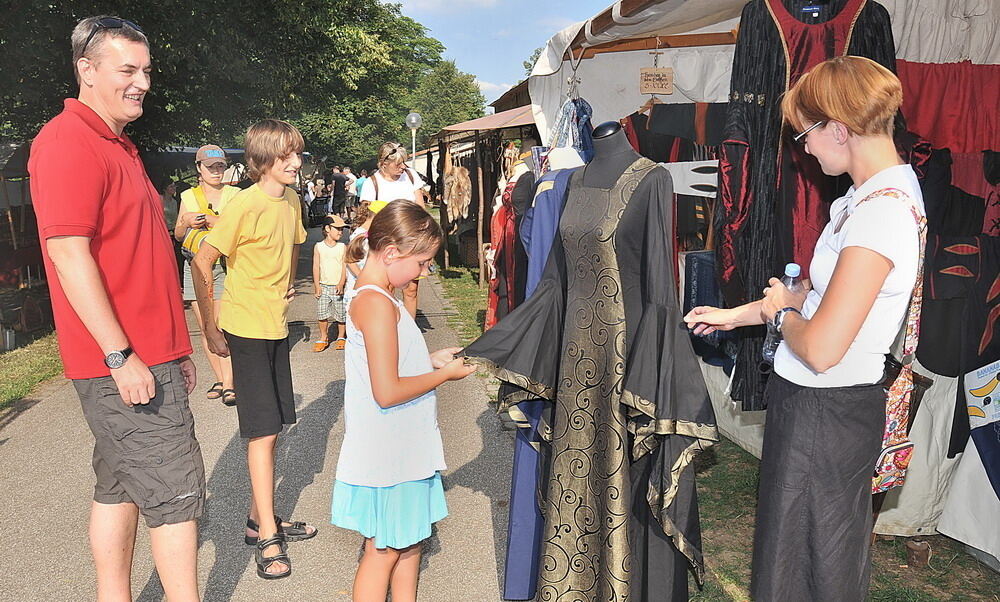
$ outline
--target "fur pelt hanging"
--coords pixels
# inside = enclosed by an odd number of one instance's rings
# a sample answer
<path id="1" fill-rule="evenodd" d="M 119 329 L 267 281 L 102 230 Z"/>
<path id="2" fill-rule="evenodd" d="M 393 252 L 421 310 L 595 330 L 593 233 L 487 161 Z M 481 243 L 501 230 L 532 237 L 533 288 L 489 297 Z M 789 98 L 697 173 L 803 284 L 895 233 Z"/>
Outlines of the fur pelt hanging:
<path id="1" fill-rule="evenodd" d="M 447 205 L 449 222 L 457 227 L 457 222 L 468 217 L 472 194 L 471 178 L 467 168 L 460 166 L 454 166 L 445 174 L 444 185 L 445 201 Z"/>

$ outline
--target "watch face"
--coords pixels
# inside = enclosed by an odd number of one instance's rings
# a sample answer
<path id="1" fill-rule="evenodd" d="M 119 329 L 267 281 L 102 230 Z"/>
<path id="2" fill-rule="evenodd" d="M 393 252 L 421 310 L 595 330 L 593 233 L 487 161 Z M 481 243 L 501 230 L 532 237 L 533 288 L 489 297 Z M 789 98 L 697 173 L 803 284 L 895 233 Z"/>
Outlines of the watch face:
<path id="1" fill-rule="evenodd" d="M 114 351 L 109 353 L 105 359 L 105 363 L 109 368 L 114 369 L 121 368 L 124 364 L 126 359 L 123 353 L 119 351 Z"/>

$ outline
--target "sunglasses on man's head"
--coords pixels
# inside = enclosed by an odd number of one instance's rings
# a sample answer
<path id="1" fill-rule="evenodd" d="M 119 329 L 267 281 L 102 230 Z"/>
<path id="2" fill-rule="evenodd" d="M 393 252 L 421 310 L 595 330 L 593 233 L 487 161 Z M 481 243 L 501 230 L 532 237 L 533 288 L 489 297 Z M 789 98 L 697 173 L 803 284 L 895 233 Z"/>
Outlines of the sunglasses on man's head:
<path id="1" fill-rule="evenodd" d="M 144 35 L 144 31 L 134 22 L 116 17 L 105 17 L 96 21 L 94 26 L 84 44 L 81 54 L 83 54 L 98 31 L 105 29 L 120 29 L 124 27 L 128 27 Z"/>

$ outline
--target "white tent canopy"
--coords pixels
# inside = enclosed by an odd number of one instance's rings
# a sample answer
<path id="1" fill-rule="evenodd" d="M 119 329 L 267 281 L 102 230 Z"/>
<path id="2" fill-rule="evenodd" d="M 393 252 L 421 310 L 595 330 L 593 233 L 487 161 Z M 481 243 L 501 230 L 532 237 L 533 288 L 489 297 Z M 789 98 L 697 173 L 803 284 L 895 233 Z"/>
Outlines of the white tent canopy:
<path id="1" fill-rule="evenodd" d="M 583 35 L 582 47 L 589 47 L 626 39 L 685 34 L 720 33 L 731 31 L 737 27 L 741 10 L 747 0 L 664 0 L 628 17 L 622 17 L 621 1 L 611 7 L 614 23 L 609 29 L 594 35 L 593 19 L 569 26 L 551 38 L 533 68 L 529 82 L 529 92 L 537 126 L 544 140 L 548 140 L 549 130 L 567 96 L 575 67 L 579 94 L 591 104 L 594 110 L 593 123 L 618 119 L 634 111 L 649 98 L 639 93 L 638 82 L 639 68 L 654 66 L 654 59 L 649 50 L 643 50 L 603 54 L 579 61 L 564 60 L 573 40 Z M 657 66 L 673 68 L 675 93 L 658 97 L 664 103 L 727 102 L 734 46 L 730 45 L 684 48 L 661 48 Z"/>
<path id="2" fill-rule="evenodd" d="M 668 36 L 725 33 L 738 28 L 740 13 L 747 0 L 664 0 L 654 3 L 622 0 L 610 7 L 611 24 L 604 13 L 560 31 L 550 39 L 533 69 L 528 84 L 536 125 L 545 143 L 550 139 L 551 129 L 575 79 L 578 94 L 593 106 L 593 124 L 619 119 L 636 111 L 650 96 L 639 94 L 639 68 L 654 66 L 649 49 L 598 54 L 592 58 L 569 60 L 571 46 L 584 48 L 635 39 Z M 955 460 L 945 458 L 955 401 L 957 379 L 933 375 L 935 384 L 925 395 L 910 434 L 916 448 L 905 486 L 892 491 L 885 503 L 876 528 L 878 533 L 911 536 L 939 531 L 1000 558 L 1000 529 L 984 530 L 977 516 L 1000 516 L 1000 501 L 990 486 L 974 447 Z M 973 63 L 1000 63 L 1000 3 L 995 0 L 881 0 L 891 17 L 898 59 L 945 63 L 971 59 Z M 657 97 L 664 103 L 727 102 L 734 49 L 732 44 L 702 46 L 661 48 L 657 66 L 674 68 L 674 93 Z M 763 434 L 764 412 L 742 412 L 727 394 L 728 380 L 719 367 L 703 366 L 722 433 L 759 458 Z M 975 513 L 968 511 L 970 499 L 976 499 Z M 959 463 L 969 464 L 953 479 Z M 917 372 L 931 374 L 918 365 Z M 638 5 L 643 10 L 630 14 Z"/>

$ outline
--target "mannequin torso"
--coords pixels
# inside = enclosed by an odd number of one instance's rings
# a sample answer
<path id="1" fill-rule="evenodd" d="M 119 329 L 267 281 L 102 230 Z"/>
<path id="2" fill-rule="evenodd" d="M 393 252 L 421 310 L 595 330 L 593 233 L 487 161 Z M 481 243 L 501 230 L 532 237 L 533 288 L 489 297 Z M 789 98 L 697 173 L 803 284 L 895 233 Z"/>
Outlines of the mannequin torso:
<path id="1" fill-rule="evenodd" d="M 620 127 L 604 137 L 595 136 L 593 140 L 595 156 L 591 162 L 584 167 L 583 180 L 584 186 L 588 187 L 609 189 L 614 185 L 627 168 L 641 157 L 630 145 L 624 132 Z"/>

